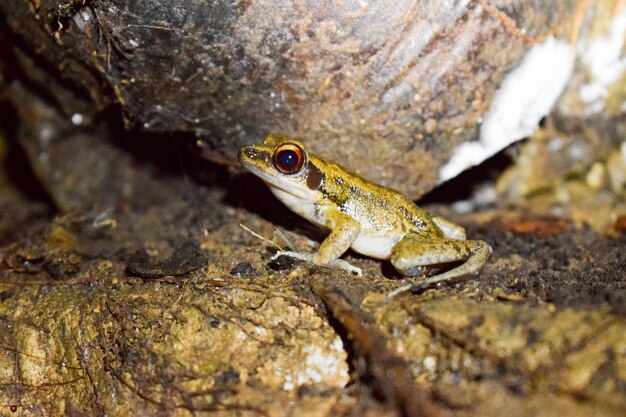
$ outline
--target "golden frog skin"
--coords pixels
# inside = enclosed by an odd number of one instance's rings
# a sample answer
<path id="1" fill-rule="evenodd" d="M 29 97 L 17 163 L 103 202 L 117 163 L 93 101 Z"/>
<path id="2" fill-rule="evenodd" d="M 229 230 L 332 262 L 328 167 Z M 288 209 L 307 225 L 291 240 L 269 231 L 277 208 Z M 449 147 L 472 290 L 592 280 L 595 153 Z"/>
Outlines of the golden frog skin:
<path id="1" fill-rule="evenodd" d="M 369 257 L 391 261 L 392 265 L 403 275 L 411 277 L 421 277 L 448 270 L 420 281 L 399 287 L 391 293 L 390 297 L 407 290 L 417 291 L 441 282 L 450 282 L 478 274 L 491 255 L 492 249 L 486 242 L 478 240 L 465 240 L 464 229 L 438 216 L 421 209 L 399 192 L 371 182 L 341 167 L 332 161 L 306 151 L 302 143 L 282 134 L 269 134 L 262 144 L 245 146 L 240 149 L 238 156 L 243 167 L 264 181 L 276 197 L 291 210 L 317 225 L 331 231 L 315 253 L 280 251 L 275 256 L 286 255 L 322 266 L 350 271 L 361 276 L 361 269 L 339 258 L 349 248 Z M 450 263 L 458 265 L 450 270 Z"/>

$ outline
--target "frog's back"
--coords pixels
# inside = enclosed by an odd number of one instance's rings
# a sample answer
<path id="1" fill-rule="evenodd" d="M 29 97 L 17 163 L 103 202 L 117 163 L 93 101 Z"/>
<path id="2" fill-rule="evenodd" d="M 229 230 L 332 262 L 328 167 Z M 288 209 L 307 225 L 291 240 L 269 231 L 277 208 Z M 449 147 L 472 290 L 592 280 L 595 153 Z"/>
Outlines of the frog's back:
<path id="1" fill-rule="evenodd" d="M 311 162 L 316 165 L 321 165 L 321 172 L 324 172 L 324 177 L 320 184 L 320 190 L 323 196 L 343 212 L 356 219 L 360 224 L 363 234 L 387 236 L 399 239 L 409 233 L 441 236 L 443 234 L 431 218 L 429 213 L 419 208 L 411 201 L 398 191 L 373 183 L 327 159 L 311 155 Z"/>

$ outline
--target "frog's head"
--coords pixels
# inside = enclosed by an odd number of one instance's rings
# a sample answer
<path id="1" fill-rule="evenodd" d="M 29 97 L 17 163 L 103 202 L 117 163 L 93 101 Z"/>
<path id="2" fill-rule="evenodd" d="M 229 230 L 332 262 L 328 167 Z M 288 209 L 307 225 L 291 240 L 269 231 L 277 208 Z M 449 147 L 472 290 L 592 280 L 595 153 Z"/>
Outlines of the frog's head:
<path id="1" fill-rule="evenodd" d="M 283 134 L 272 133 L 268 135 L 262 144 L 245 146 L 240 149 L 238 153 L 239 160 L 243 167 L 266 182 L 271 188 L 280 190 L 300 199 L 312 201 L 316 199 L 323 177 L 321 170 L 311 163 L 309 156 L 302 143 Z"/>

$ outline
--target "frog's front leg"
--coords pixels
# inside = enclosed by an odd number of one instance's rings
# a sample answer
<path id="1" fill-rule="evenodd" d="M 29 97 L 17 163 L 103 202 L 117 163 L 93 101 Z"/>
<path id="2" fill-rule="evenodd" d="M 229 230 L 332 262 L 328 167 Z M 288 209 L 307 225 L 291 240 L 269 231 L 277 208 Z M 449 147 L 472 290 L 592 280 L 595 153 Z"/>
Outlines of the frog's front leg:
<path id="1" fill-rule="evenodd" d="M 427 278 L 416 283 L 411 283 L 400 287 L 394 290 L 388 295 L 388 299 L 402 292 L 409 290 L 416 291 L 430 287 L 435 284 L 442 282 L 454 282 L 478 274 L 491 255 L 492 249 L 486 242 L 478 240 L 465 240 L 445 238 L 432 239 L 413 234 L 408 234 L 392 248 L 391 261 L 394 267 L 405 276 L 419 276 L 425 272 L 425 268 L 459 261 L 464 263 L 443 273 Z"/>
<path id="2" fill-rule="evenodd" d="M 359 276 L 363 275 L 361 269 L 352 265 L 348 262 L 339 258 L 342 254 L 348 250 L 357 237 L 360 231 L 360 224 L 350 216 L 336 209 L 329 209 L 326 213 L 326 226 L 332 231 L 320 245 L 317 251 L 313 253 L 288 251 L 280 251 L 276 253 L 272 259 L 284 255 L 334 269 L 341 269 L 349 271 Z"/>

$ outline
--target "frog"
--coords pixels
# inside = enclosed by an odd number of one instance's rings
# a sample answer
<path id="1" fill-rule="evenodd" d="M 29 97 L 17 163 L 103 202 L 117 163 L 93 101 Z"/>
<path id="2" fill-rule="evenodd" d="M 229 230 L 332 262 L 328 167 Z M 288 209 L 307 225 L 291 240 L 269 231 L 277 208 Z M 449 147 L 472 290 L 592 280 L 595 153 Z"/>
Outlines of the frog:
<path id="1" fill-rule="evenodd" d="M 239 149 L 238 158 L 243 168 L 259 178 L 268 185 L 270 190 L 286 207 L 329 233 L 314 252 L 301 252 L 283 249 L 274 254 L 273 259 L 283 255 L 324 267 L 348 271 L 358 276 L 362 276 L 362 269 L 340 258 L 348 249 L 371 258 L 389 261 L 399 273 L 410 279 L 410 283 L 399 286 L 389 294 L 389 298 L 406 291 L 417 292 L 435 286 L 459 281 L 478 275 L 492 254 L 492 247 L 483 240 L 467 240 L 464 229 L 440 216 L 419 207 L 399 191 L 374 183 L 328 159 L 308 151 L 302 142 L 282 133 L 269 133 L 262 143 L 244 146 Z"/>

